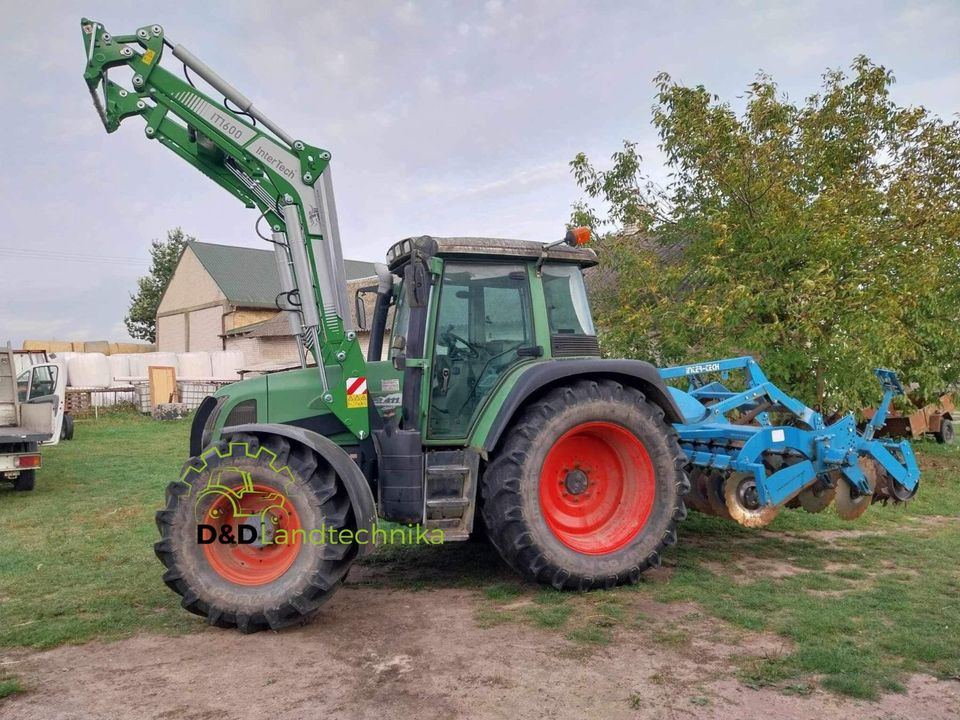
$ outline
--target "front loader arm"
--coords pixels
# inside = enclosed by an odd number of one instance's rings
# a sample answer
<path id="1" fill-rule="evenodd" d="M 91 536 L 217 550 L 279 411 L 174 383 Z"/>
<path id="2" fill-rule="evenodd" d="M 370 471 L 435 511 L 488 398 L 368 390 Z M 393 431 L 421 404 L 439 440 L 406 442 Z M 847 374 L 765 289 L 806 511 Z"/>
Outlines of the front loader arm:
<path id="1" fill-rule="evenodd" d="M 84 77 L 107 133 L 112 133 L 128 118 L 140 116 L 145 123 L 145 136 L 164 145 L 241 201 L 246 207 L 258 209 L 271 228 L 287 300 L 286 310 L 294 314 L 300 329 L 298 336 L 316 360 L 323 390 L 312 406 L 318 409 L 329 407 L 361 440 L 370 433 L 366 407 L 348 407 L 345 379 L 364 375 L 365 361 L 351 325 L 346 296 L 346 283 L 329 166 L 330 152 L 291 138 L 239 92 L 186 49 L 168 42 L 160 25 L 140 27 L 133 35 L 111 36 L 101 24 L 84 18 L 81 23 L 87 60 Z M 160 65 L 166 49 L 184 64 L 185 81 Z M 196 87 L 187 73 L 188 67 L 224 97 L 221 103 Z M 109 78 L 110 70 L 123 68 L 132 75 L 132 87 L 126 89 Z"/>

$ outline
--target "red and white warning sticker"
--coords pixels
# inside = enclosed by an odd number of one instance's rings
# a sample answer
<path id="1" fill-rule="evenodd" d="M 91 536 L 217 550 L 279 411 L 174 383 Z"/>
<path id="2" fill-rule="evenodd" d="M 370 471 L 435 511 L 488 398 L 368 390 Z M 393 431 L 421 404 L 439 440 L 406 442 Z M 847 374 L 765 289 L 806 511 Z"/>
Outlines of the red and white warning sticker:
<path id="1" fill-rule="evenodd" d="M 348 408 L 360 408 L 368 406 L 367 383 L 365 377 L 349 377 L 346 381 L 346 396 Z"/>

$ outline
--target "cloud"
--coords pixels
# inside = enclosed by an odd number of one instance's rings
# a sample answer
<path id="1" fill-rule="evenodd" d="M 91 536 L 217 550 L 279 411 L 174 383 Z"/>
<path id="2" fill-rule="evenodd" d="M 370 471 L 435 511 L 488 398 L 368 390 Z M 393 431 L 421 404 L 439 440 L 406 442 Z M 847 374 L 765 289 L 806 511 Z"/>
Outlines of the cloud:
<path id="1" fill-rule="evenodd" d="M 902 103 L 921 103 L 946 116 L 960 107 L 960 7 L 953 0 L 895 5 L 818 2 L 719 4 L 697 3 L 582 3 L 575 0 L 372 2 L 328 1 L 200 3 L 172 1 L 163 7 L 168 38 L 184 44 L 250 97 L 269 117 L 298 137 L 332 151 L 345 256 L 376 261 L 396 238 L 418 234 L 505 234 L 554 239 L 579 193 L 566 164 L 581 149 L 602 164 L 626 137 L 640 141 L 651 173 L 663 173 L 650 122 L 651 78 L 661 69 L 733 101 L 762 67 L 792 96 L 800 99 L 816 89 L 825 66 L 845 66 L 862 51 L 896 72 L 895 99 Z M 205 240 L 255 246 L 254 214 L 157 143 L 145 139 L 141 120 L 131 118 L 116 134 L 103 133 L 82 80 L 83 57 L 77 12 L 68 0 L 11 5 L 0 45 L 11 71 L 0 76 L 0 97 L 11 110 L 0 117 L 7 173 L 0 177 L 0 208 L 6 221 L 3 245 L 18 243 L 45 251 L 146 259 L 148 242 L 177 225 Z M 116 338 L 138 270 L 64 262 L 3 260 L 6 297 L 28 298 L 0 308 L 0 332 L 14 340 L 55 332 L 88 333 L 87 339 Z M 99 16 L 114 34 L 131 32 L 147 21 L 141 5 L 115 3 Z M 56 53 L 37 37 L 57 37 Z M 179 63 L 163 63 L 179 74 Z"/>
<path id="2" fill-rule="evenodd" d="M 569 176 L 568 164 L 564 162 L 549 162 L 538 166 L 518 168 L 505 177 L 481 181 L 468 184 L 457 183 L 453 180 L 442 183 L 429 183 L 421 186 L 421 193 L 449 201 L 458 201 L 484 195 L 500 193 L 521 193 L 531 187 L 548 183 Z"/>

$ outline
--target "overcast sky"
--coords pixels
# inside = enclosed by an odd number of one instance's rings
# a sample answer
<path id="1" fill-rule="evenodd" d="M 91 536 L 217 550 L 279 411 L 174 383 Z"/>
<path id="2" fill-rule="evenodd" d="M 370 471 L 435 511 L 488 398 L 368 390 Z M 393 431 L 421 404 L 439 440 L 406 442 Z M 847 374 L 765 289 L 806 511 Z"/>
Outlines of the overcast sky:
<path id="1" fill-rule="evenodd" d="M 122 321 L 136 277 L 147 269 L 149 240 L 176 226 L 204 241 L 262 247 L 252 228 L 256 216 L 144 134 L 142 121 L 132 117 L 111 137 L 102 130 L 82 78 L 84 59 L 79 21 L 82 14 L 103 23 L 113 35 L 133 33 L 140 25 L 161 23 L 170 41 L 183 44 L 223 75 L 290 134 L 331 151 L 345 257 L 380 260 L 391 243 L 411 235 L 486 235 L 548 240 L 558 239 L 578 193 L 567 164 L 579 150 L 602 162 L 627 138 L 636 140 L 655 175 L 660 162 L 650 121 L 654 75 L 663 69 L 685 84 L 702 84 L 733 103 L 760 68 L 773 75 L 785 92 L 798 99 L 815 91 L 824 68 L 846 66 L 860 52 L 893 70 L 897 79 L 893 97 L 900 103 L 923 105 L 947 118 L 960 109 L 960 2 L 614 2 L 514 1 L 349 2 L 272 0 L 149 4 L 95 0 L 76 2 L 3 0 L 0 139 L 4 145 L 0 200 L 5 226 L 0 243 L 0 339 L 128 339 Z"/>

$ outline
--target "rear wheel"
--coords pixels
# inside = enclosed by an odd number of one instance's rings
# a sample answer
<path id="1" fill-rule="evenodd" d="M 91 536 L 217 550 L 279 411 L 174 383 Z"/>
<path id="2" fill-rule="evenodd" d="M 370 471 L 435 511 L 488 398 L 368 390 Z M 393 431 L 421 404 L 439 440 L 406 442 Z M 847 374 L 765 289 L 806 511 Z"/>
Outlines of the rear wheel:
<path id="1" fill-rule="evenodd" d="M 279 436 L 238 434 L 227 438 L 186 463 L 181 479 L 168 485 L 166 507 L 156 514 L 161 539 L 155 546 L 156 554 L 167 568 L 163 581 L 182 597 L 183 608 L 205 617 L 212 626 L 235 627 L 244 632 L 281 628 L 307 620 L 336 591 L 356 555 L 357 544 L 335 542 L 339 530 L 356 530 L 356 524 L 345 486 L 327 464 L 310 450 Z"/>
<path id="2" fill-rule="evenodd" d="M 552 391 L 524 410 L 482 476 L 483 518 L 491 540 L 508 564 L 530 579 L 550 584 L 559 589 L 587 589 L 636 581 L 642 571 L 658 565 L 664 548 L 676 542 L 676 525 L 686 514 L 682 498 L 690 487 L 683 471 L 686 461 L 672 428 L 665 420 L 662 409 L 648 402 L 641 392 L 610 380 L 582 381 Z"/>
<path id="3" fill-rule="evenodd" d="M 942 418 L 940 424 L 940 430 L 935 434 L 935 438 L 938 443 L 945 444 L 950 444 L 954 442 L 955 438 L 955 429 L 952 420 L 946 418 Z"/>
<path id="4" fill-rule="evenodd" d="M 14 480 L 13 484 L 14 490 L 21 491 L 30 491 L 34 489 L 35 485 L 36 470 L 22 470 Z"/>
<path id="5" fill-rule="evenodd" d="M 74 437 L 74 420 L 70 414 L 64 414 L 62 421 L 61 432 L 61 440 L 71 441 Z"/>

